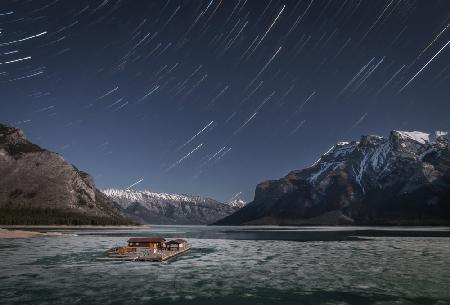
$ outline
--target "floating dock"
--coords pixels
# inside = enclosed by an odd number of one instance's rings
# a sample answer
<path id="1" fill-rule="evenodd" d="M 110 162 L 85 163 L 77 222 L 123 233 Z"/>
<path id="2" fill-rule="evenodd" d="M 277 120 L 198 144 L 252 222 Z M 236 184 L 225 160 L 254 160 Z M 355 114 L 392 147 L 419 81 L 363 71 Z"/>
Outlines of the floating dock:
<path id="1" fill-rule="evenodd" d="M 97 258 L 97 260 L 102 261 L 141 261 L 160 262 L 165 261 L 180 255 L 187 252 L 192 249 L 189 247 L 182 250 L 168 251 L 163 251 L 155 253 L 145 253 L 147 252 L 121 255 L 113 255 L 106 257 Z"/>
<path id="2" fill-rule="evenodd" d="M 143 261 L 160 262 L 168 260 L 191 250 L 186 241 L 182 239 L 178 239 L 172 240 L 166 243 L 164 238 L 157 237 L 151 237 L 147 238 L 130 238 L 128 241 L 128 246 L 124 247 L 117 247 L 108 251 L 107 256 L 109 257 L 97 258 L 97 260 L 104 261 Z"/>
<path id="3" fill-rule="evenodd" d="M 149 255 L 139 256 L 134 260 L 137 261 L 165 261 L 175 257 L 191 250 L 191 248 L 187 247 L 189 248 L 185 248 L 182 250 L 170 251 L 166 251 L 159 253 L 155 253 L 155 255 Z"/>

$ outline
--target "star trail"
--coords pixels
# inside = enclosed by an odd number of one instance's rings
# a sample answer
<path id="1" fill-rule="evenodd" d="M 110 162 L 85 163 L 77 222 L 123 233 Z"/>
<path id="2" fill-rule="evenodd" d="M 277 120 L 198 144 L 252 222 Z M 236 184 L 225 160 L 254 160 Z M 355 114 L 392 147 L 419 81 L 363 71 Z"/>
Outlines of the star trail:
<path id="1" fill-rule="evenodd" d="M 171 0 L 161 1 L 101 0 L 97 1 L 41 0 L 5 0 L 0 7 L 0 122 L 23 128 L 31 141 L 62 155 L 81 169 L 93 175 L 99 187 L 137 188 L 168 192 L 206 195 L 223 201 L 239 196 L 251 201 L 256 183 L 285 175 L 289 171 L 311 165 L 330 146 L 339 141 L 356 140 L 363 134 L 387 135 L 391 129 L 431 131 L 450 130 L 450 2 L 446 0 L 305 0 L 301 1 L 263 0 Z"/>

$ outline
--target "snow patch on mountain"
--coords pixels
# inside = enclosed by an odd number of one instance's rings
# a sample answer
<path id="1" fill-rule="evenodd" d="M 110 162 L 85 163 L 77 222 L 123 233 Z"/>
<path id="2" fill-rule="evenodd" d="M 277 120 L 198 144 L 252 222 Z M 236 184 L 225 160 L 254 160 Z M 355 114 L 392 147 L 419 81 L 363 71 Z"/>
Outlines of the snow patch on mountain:
<path id="1" fill-rule="evenodd" d="M 402 137 L 406 139 L 410 139 L 417 142 L 421 144 L 426 144 L 430 142 L 430 134 L 418 131 L 414 131 L 410 132 L 406 131 L 395 131 L 393 132 L 397 133 Z"/>

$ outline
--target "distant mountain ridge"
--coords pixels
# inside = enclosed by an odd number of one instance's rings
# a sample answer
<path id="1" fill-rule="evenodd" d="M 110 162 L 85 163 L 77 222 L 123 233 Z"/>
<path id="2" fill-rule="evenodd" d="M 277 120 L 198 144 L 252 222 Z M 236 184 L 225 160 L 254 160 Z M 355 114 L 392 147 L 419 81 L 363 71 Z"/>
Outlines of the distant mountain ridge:
<path id="1" fill-rule="evenodd" d="M 210 224 L 229 215 L 238 210 L 238 207 L 222 203 L 207 197 L 150 192 L 151 191 L 121 190 L 123 189 L 105 189 L 101 191 L 110 199 L 118 204 L 128 216 L 141 223 L 158 224 L 181 224 L 187 225 L 202 224 Z"/>
<path id="2" fill-rule="evenodd" d="M 66 161 L 62 156 L 44 149 L 28 141 L 21 129 L 0 124 L 0 224 L 36 224 L 101 225 L 132 224 L 131 220 L 127 218 L 113 202 L 96 189 L 93 178 L 86 173 L 81 171 Z"/>
<path id="3" fill-rule="evenodd" d="M 344 224 L 371 225 L 450 225 L 450 162 L 449 139 L 447 132 L 438 131 L 433 134 L 415 131 L 411 132 L 393 130 L 388 138 L 372 135 L 362 136 L 360 141 L 340 142 L 335 145 L 309 168 L 293 171 L 280 180 L 266 181 L 257 185 L 254 200 L 235 213 L 216 223 L 218 224 L 281 224 L 286 225 L 315 224 L 335 225 Z"/>

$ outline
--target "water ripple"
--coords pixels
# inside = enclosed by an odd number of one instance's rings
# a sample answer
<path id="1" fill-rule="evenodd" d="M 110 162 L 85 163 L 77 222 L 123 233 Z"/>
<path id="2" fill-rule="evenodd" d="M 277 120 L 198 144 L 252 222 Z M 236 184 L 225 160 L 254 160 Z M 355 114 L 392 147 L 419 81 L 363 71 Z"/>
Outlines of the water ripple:
<path id="1" fill-rule="evenodd" d="M 7 304 L 231 304 L 359 304 L 383 305 L 392 304 L 449 304 L 450 245 L 448 237 L 424 237 L 372 236 L 359 240 L 347 239 L 355 232 L 338 233 L 334 240 L 329 235 L 312 238 L 306 234 L 319 234 L 313 230 L 303 231 L 271 232 L 269 237 L 261 230 L 253 234 L 261 234 L 252 239 L 243 239 L 240 232 L 225 233 L 221 228 L 199 227 L 174 229 L 163 227 L 160 233 L 157 228 L 147 232 L 135 230 L 129 232 L 121 230 L 118 237 L 113 230 L 102 232 L 71 232 L 79 236 L 48 237 L 17 240 L 0 240 L 0 304 Z M 169 233 L 175 237 L 188 237 L 194 250 L 169 262 L 159 263 L 112 262 L 96 261 L 111 247 L 123 244 L 128 236 L 165 234 Z"/>

